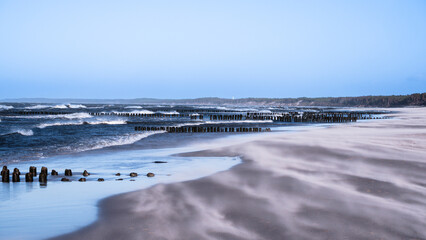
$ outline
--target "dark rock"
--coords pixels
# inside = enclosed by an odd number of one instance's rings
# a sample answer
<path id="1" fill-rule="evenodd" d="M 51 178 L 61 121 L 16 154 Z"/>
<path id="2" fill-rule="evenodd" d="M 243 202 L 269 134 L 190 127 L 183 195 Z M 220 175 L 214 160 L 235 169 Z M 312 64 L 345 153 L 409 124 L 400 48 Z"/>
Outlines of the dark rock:
<path id="1" fill-rule="evenodd" d="M 137 177 L 139 175 L 137 173 L 133 172 L 131 174 L 130 172 L 130 177 Z"/>
<path id="2" fill-rule="evenodd" d="M 151 173 L 149 173 L 145 176 L 150 177 L 154 177 L 155 175 L 156 174 L 149 172 Z"/>
<path id="3" fill-rule="evenodd" d="M 12 182 L 20 182 L 20 175 L 16 172 L 14 172 L 12 176 Z"/>
<path id="4" fill-rule="evenodd" d="M 84 176 L 86 177 L 90 175 L 91 174 L 86 171 L 88 170 L 84 170 L 83 175 Z"/>
<path id="5" fill-rule="evenodd" d="M 33 182 L 33 176 L 31 172 L 30 173 L 26 173 L 25 176 L 25 181 L 28 182 Z"/>
<path id="6" fill-rule="evenodd" d="M 120 173 L 116 173 L 115 176 L 120 176 L 121 174 Z"/>
<path id="7" fill-rule="evenodd" d="M 47 175 L 43 172 L 42 171 L 39 175 L 39 182 L 47 182 Z"/>
<path id="8" fill-rule="evenodd" d="M 122 181 L 124 179 L 122 178 L 118 178 L 120 179 L 116 179 L 116 181 Z"/>
<path id="9" fill-rule="evenodd" d="M 86 178 L 80 178 L 78 181 L 82 182 L 86 182 Z"/>
<path id="10" fill-rule="evenodd" d="M 66 178 L 62 178 L 61 181 L 64 182 L 70 182 L 70 179 Z"/>
<path id="11" fill-rule="evenodd" d="M 52 170 L 51 173 L 52 176 L 57 176 L 58 174 L 59 173 L 55 170 Z"/>
<path id="12" fill-rule="evenodd" d="M 72 170 L 70 169 L 65 169 L 65 176 L 72 176 Z"/>
<path id="13" fill-rule="evenodd" d="M 163 163 L 167 163 L 167 161 L 155 161 L 152 163 L 157 163 L 158 164 Z"/>
<path id="14" fill-rule="evenodd" d="M 98 180 L 96 181 L 102 182 L 105 180 L 102 178 L 98 178 Z"/>
<path id="15" fill-rule="evenodd" d="M 130 181 L 135 181 L 135 179 L 130 179 Z"/>
<path id="16" fill-rule="evenodd" d="M 34 166 L 30 166 L 29 170 L 30 174 L 31 172 L 33 177 L 37 176 L 37 168 Z"/>

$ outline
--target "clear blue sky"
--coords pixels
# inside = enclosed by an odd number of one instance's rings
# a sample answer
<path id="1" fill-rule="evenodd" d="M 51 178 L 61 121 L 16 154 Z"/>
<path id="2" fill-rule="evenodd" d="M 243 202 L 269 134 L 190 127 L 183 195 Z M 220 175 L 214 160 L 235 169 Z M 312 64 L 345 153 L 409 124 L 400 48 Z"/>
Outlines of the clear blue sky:
<path id="1" fill-rule="evenodd" d="M 114 98 L 154 97 L 159 98 L 188 98 L 209 96 L 226 97 L 255 97 L 346 96 L 426 92 L 426 0 L 420 0 L 261 0 L 154 0 L 150 1 L 138 0 L 60 0 L 0 0 L 0 98 L 37 97 Z"/>

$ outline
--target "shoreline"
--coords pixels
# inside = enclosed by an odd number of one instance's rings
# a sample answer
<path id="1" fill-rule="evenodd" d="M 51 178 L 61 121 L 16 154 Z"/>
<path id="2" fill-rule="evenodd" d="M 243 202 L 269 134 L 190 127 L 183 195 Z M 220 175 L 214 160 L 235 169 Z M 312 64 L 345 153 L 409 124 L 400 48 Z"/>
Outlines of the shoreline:
<path id="1" fill-rule="evenodd" d="M 426 219 L 426 185 L 425 174 L 426 170 L 425 147 L 426 125 L 418 123 L 426 120 L 426 108 L 411 109 L 400 109 L 399 113 L 391 114 L 396 118 L 388 120 L 337 126 L 325 129 L 315 129 L 301 132 L 285 133 L 255 137 L 251 142 L 202 151 L 179 154 L 183 156 L 216 156 L 239 155 L 243 162 L 227 170 L 200 179 L 168 184 L 161 184 L 145 189 L 109 197 L 100 201 L 98 221 L 75 232 L 59 236 L 51 239 L 170 239 L 370 239 L 426 239 L 426 233 L 422 225 Z"/>
<path id="2" fill-rule="evenodd" d="M 46 185 L 39 184 L 37 180 L 33 182 L 4 183 L 0 184 L 0 213 L 0 236 L 9 239 L 43 239 L 67 232 L 75 231 L 95 221 L 98 210 L 97 205 L 98 201 L 107 197 L 119 194 L 147 188 L 158 183 L 178 182 L 206 176 L 216 172 L 224 170 L 240 162 L 238 158 L 198 158 L 170 156 L 183 151 L 181 146 L 175 145 L 160 149 L 134 149 L 135 147 L 127 146 L 118 151 L 115 149 L 103 150 L 44 159 L 32 163 L 24 162 L 8 166 L 12 169 L 16 167 L 24 171 L 28 164 L 36 166 L 38 170 L 43 166 L 47 166 L 49 170 L 54 169 L 60 171 L 60 176 L 51 176 Z M 73 170 L 73 175 L 70 182 L 60 182 L 65 167 Z M 85 168 L 90 172 L 90 176 L 85 177 L 87 182 L 77 182 Z M 148 172 L 155 172 L 155 177 L 148 178 L 144 175 Z M 129 172 L 138 172 L 140 176 L 131 178 Z M 201 170 L 194 174 L 190 172 L 191 167 Z M 97 182 L 98 177 L 104 178 L 106 182 Z M 166 161 L 168 163 L 156 164 L 155 161 Z M 121 172 L 121 176 L 115 176 L 116 172 Z M 115 181 L 122 178 L 122 181 Z"/>

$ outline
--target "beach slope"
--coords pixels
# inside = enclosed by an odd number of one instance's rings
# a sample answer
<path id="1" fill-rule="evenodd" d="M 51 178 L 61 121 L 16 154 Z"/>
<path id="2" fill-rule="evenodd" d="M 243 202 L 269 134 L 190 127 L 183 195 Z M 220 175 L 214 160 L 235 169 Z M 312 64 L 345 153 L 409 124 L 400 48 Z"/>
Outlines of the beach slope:
<path id="1" fill-rule="evenodd" d="M 186 154 L 201 156 L 241 156 L 244 162 L 228 170 L 201 179 L 178 183 L 157 185 L 148 189 L 116 196 L 100 201 L 99 221 L 76 232 L 55 238 L 58 239 L 251 239 L 426 239 L 426 108 L 397 109 L 392 119 L 338 125 L 326 128 L 276 134 L 263 134 L 251 142 Z"/>

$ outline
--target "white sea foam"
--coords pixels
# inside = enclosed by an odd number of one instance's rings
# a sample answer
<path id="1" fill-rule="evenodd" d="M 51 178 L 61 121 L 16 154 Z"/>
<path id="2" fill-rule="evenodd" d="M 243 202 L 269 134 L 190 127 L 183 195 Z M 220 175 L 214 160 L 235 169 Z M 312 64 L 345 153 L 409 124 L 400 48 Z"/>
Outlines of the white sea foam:
<path id="1" fill-rule="evenodd" d="M 127 106 L 124 108 L 129 109 L 142 109 L 142 106 Z"/>
<path id="2" fill-rule="evenodd" d="M 51 108 L 55 108 L 62 109 L 67 109 L 68 107 L 66 105 L 62 104 L 60 105 L 56 105 Z"/>
<path id="3" fill-rule="evenodd" d="M 75 104 L 68 104 L 67 107 L 72 109 L 81 108 L 88 108 L 84 105 L 78 104 L 73 105 Z"/>
<path id="4" fill-rule="evenodd" d="M 124 112 L 114 111 L 111 113 L 120 114 L 154 114 L 154 112 L 147 110 L 136 110 L 129 112 Z"/>
<path id="5" fill-rule="evenodd" d="M 29 106 L 24 108 L 27 109 L 40 109 L 49 108 L 53 106 L 45 105 L 33 105 L 35 106 Z"/>
<path id="6" fill-rule="evenodd" d="M 0 110 L 7 110 L 15 108 L 13 106 L 5 105 L 0 105 Z"/>
<path id="7" fill-rule="evenodd" d="M 69 109 L 67 108 L 73 109 L 84 108 L 88 108 L 84 105 L 78 104 L 61 104 L 53 106 L 53 108 L 64 109 Z"/>
<path id="8" fill-rule="evenodd" d="M 78 150 L 81 151 L 86 151 L 91 150 L 100 149 L 108 147 L 132 144 L 154 134 L 164 133 L 166 131 L 155 131 L 153 132 L 146 132 L 131 134 L 127 134 L 122 136 L 118 136 L 99 140 L 95 140 L 95 142 L 91 144 L 88 144 L 89 146 Z"/>
<path id="9" fill-rule="evenodd" d="M 168 112 L 164 111 L 161 111 L 157 112 L 157 113 L 169 115 L 177 114 L 181 114 L 179 112 L 175 111 L 170 111 Z"/>
<path id="10" fill-rule="evenodd" d="M 32 136 L 34 134 L 32 130 L 17 130 L 19 131 L 15 131 L 18 133 L 25 136 Z"/>
<path id="11" fill-rule="evenodd" d="M 90 122 L 92 121 L 87 122 L 88 124 L 95 125 L 99 124 L 114 125 L 118 125 L 127 124 L 127 121 L 123 120 L 113 120 L 111 121 L 106 121 Z"/>
<path id="12" fill-rule="evenodd" d="M 37 128 L 43 129 L 44 128 L 54 126 L 59 126 L 74 125 L 78 125 L 83 123 L 78 123 L 62 122 L 55 122 L 53 123 L 43 123 L 38 125 Z"/>
<path id="13" fill-rule="evenodd" d="M 53 119 L 57 118 L 68 119 L 79 119 L 92 118 L 93 116 L 88 113 L 81 112 L 81 113 L 64 114 L 52 115 L 35 115 L 25 116 L 27 115 L 21 116 L 5 116 L 3 117 L 12 118 L 19 118 L 38 119 Z"/>
<path id="14" fill-rule="evenodd" d="M 205 122 L 201 121 L 200 122 L 196 122 L 186 123 L 178 124 L 172 127 L 176 127 L 191 126 L 195 126 L 205 124 Z"/>
<path id="15" fill-rule="evenodd" d="M 73 119 L 79 119 L 92 118 L 93 116 L 88 113 L 86 113 L 82 112 L 82 113 L 63 114 L 57 115 L 46 115 L 50 117 L 47 118 L 56 118 Z"/>
<path id="16" fill-rule="evenodd" d="M 18 129 L 20 130 L 13 131 L 8 133 L 2 134 L 0 134 L 0 136 L 10 135 L 15 134 L 19 134 L 25 136 L 32 136 L 34 134 L 32 130 Z"/>
<path id="17" fill-rule="evenodd" d="M 38 125 L 37 128 L 43 129 L 43 128 L 55 126 L 62 126 L 81 125 L 85 124 L 96 125 L 102 124 L 109 125 L 118 125 L 127 124 L 127 122 L 123 120 L 115 120 L 111 121 L 86 121 L 68 122 L 59 122 L 43 123 Z"/>

